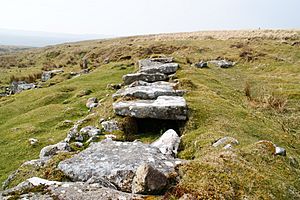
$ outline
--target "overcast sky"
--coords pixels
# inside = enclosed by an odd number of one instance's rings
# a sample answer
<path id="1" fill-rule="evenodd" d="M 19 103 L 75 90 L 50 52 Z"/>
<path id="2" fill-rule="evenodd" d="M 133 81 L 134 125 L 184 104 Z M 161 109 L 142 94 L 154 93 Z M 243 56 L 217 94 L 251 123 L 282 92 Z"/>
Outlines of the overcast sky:
<path id="1" fill-rule="evenodd" d="M 0 28 L 51 32 L 81 34 L 101 34 L 118 36 L 142 34 L 170 32 L 181 32 L 205 30 L 265 28 L 300 28 L 300 0 L 0 0 Z"/>

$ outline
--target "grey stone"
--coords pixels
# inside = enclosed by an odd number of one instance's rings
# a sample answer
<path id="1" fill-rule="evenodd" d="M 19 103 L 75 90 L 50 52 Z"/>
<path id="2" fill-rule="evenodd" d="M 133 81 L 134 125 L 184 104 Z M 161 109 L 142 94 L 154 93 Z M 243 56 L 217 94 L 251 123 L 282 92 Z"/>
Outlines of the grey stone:
<path id="1" fill-rule="evenodd" d="M 219 67 L 222 68 L 229 68 L 235 65 L 237 63 L 225 60 L 212 60 L 214 61 L 210 61 L 210 63 L 214 64 Z"/>
<path id="2" fill-rule="evenodd" d="M 87 100 L 86 107 L 90 109 L 94 107 L 97 107 L 98 105 L 98 99 L 94 97 L 90 98 Z"/>
<path id="3" fill-rule="evenodd" d="M 224 137 L 218 140 L 212 144 L 213 147 L 217 147 L 222 146 L 223 148 L 227 145 L 229 144 L 234 145 L 235 145 L 239 144 L 238 140 L 234 139 L 236 138 L 230 137 Z"/>
<path id="4" fill-rule="evenodd" d="M 113 104 L 114 111 L 117 115 L 134 117 L 137 118 L 154 118 L 158 119 L 179 120 L 187 120 L 187 107 L 185 99 L 183 97 L 165 96 L 160 96 L 155 100 L 142 100 L 119 102 Z"/>
<path id="5" fill-rule="evenodd" d="M 75 200 L 79 199 L 90 200 L 99 200 L 97 199 L 106 200 L 110 200 L 114 199 L 119 200 L 142 200 L 146 198 L 146 195 L 142 195 L 126 193 L 118 191 L 112 188 L 103 186 L 103 180 L 96 183 L 70 182 L 64 182 L 48 181 L 43 179 L 38 179 L 35 177 L 36 180 L 29 179 L 15 187 L 9 190 L 3 191 L 2 194 L 0 192 L 0 199 L 10 199 L 15 194 L 21 194 L 19 198 L 29 200 L 52 200 L 56 199 L 63 200 Z M 26 192 L 35 188 L 39 188 L 39 192 Z M 38 182 L 37 180 L 42 180 Z"/>
<path id="6" fill-rule="evenodd" d="M 286 150 L 284 148 L 276 146 L 275 151 L 275 155 L 287 156 L 286 155 Z"/>
<path id="7" fill-rule="evenodd" d="M 105 132 L 110 132 L 111 134 L 111 132 L 119 130 L 118 124 L 117 121 L 113 120 L 109 120 L 111 121 L 107 121 L 101 122 L 101 124 Z"/>
<path id="8" fill-rule="evenodd" d="M 174 172 L 174 167 L 182 162 L 182 161 L 163 154 L 159 150 L 159 149 L 150 145 L 137 142 L 118 142 L 110 140 L 106 140 L 96 143 L 91 143 L 90 147 L 69 159 L 63 161 L 59 163 L 58 168 L 73 181 L 87 181 L 92 177 L 101 178 L 115 185 L 120 190 L 130 192 L 132 185 L 132 181 L 139 166 L 144 163 L 150 163 L 155 168 L 165 174 L 166 176 L 170 173 Z"/>
<path id="9" fill-rule="evenodd" d="M 132 74 L 128 74 L 123 76 L 123 80 L 125 85 L 128 85 L 136 81 L 143 81 L 150 82 L 163 81 L 168 79 L 168 76 L 164 74 L 160 73 L 149 74 L 145 73 L 136 73 Z"/>
<path id="10" fill-rule="evenodd" d="M 166 155 L 170 155 L 174 156 L 177 155 L 178 148 L 180 143 L 180 138 L 176 132 L 172 129 L 169 129 L 157 140 L 151 144 L 153 146 L 159 148 L 159 149 L 162 153 Z"/>
<path id="11" fill-rule="evenodd" d="M 140 60 L 139 63 L 139 72 L 150 73 L 150 74 L 157 73 L 169 74 L 174 73 L 176 72 L 179 66 L 177 63 L 173 63 L 173 58 L 153 58 L 155 59 L 150 59 Z"/>
<path id="12" fill-rule="evenodd" d="M 83 135 L 88 135 L 86 136 L 91 137 L 101 134 L 101 132 L 98 128 L 91 126 L 87 126 L 83 128 L 80 130 L 80 133 Z"/>
<path id="13" fill-rule="evenodd" d="M 62 70 L 53 70 L 51 71 L 46 71 L 42 73 L 41 81 L 45 82 L 46 81 L 50 79 L 54 76 L 56 75 L 65 72 Z"/>
<path id="14" fill-rule="evenodd" d="M 150 164 L 142 164 L 137 168 L 134 179 L 133 178 L 132 188 L 132 192 L 138 194 L 159 194 L 163 192 L 166 188 L 168 183 L 168 180 L 166 176 L 161 172 L 152 167 Z"/>
<path id="15" fill-rule="evenodd" d="M 32 144 L 33 146 L 37 144 L 38 144 L 38 139 L 34 138 L 31 138 L 28 140 L 31 146 Z"/>
<path id="16" fill-rule="evenodd" d="M 22 92 L 24 90 L 29 90 L 37 87 L 36 86 L 36 85 L 32 83 L 27 83 L 24 81 L 20 81 L 16 82 L 12 82 L 10 89 L 10 93 L 9 91 L 10 94 L 14 94 Z"/>
<path id="17" fill-rule="evenodd" d="M 71 150 L 69 144 L 65 142 L 61 142 L 53 145 L 51 145 L 44 147 L 40 152 L 40 156 L 39 154 L 40 159 L 46 158 L 48 157 L 52 157 L 52 156 L 57 154 L 59 152 L 67 152 Z"/>
<path id="18" fill-rule="evenodd" d="M 201 62 L 195 63 L 195 67 L 200 68 L 208 68 L 208 63 L 203 61 L 199 61 Z"/>
<path id="19" fill-rule="evenodd" d="M 73 143 L 76 147 L 81 148 L 84 146 L 83 143 L 79 142 L 75 142 Z"/>
<path id="20" fill-rule="evenodd" d="M 172 85 L 170 83 L 168 84 L 148 83 L 150 84 L 143 86 L 128 87 L 117 91 L 113 96 L 114 100 L 120 97 L 133 97 L 143 99 L 155 99 L 160 96 L 182 96 L 184 93 L 184 91 L 178 90 L 174 90 Z"/>

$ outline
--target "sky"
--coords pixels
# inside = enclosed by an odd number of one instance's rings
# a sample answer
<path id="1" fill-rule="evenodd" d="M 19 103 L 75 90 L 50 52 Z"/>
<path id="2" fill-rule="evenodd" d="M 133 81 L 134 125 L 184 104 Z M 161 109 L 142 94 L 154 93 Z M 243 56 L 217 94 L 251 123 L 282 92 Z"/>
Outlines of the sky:
<path id="1" fill-rule="evenodd" d="M 77 34 L 98 34 L 114 36 L 120 36 L 174 32 L 183 32 L 207 30 L 218 30 L 270 28 L 283 29 L 300 28 L 300 0 L 0 0 L 0 28 L 5 29 L 11 29 L 37 31 Z"/>

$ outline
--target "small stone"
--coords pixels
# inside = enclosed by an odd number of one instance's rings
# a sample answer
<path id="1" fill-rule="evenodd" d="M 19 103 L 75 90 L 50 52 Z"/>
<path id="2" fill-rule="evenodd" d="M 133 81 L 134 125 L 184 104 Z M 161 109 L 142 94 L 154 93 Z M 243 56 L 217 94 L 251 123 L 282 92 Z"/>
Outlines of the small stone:
<path id="1" fill-rule="evenodd" d="M 195 63 L 195 67 L 200 68 L 208 68 L 208 63 L 203 61 L 199 61 L 201 62 Z"/>
<path id="2" fill-rule="evenodd" d="M 170 129 L 164 133 L 160 138 L 151 144 L 153 146 L 159 148 L 159 149 L 163 154 L 168 155 L 173 155 L 173 156 L 177 155 L 178 148 L 180 143 L 180 138 L 176 132 L 172 129 Z"/>
<path id="3" fill-rule="evenodd" d="M 151 166 L 152 165 L 146 164 L 142 164 L 137 168 L 135 176 L 133 180 L 132 187 L 132 192 L 136 194 L 160 194 L 166 187 L 168 182 L 167 181 L 167 177 L 161 172 Z"/>
<path id="4" fill-rule="evenodd" d="M 91 126 L 87 126 L 83 128 L 80 130 L 80 133 L 83 135 L 88 135 L 86 136 L 91 137 L 101 134 L 100 128 L 99 130 L 98 128 Z"/>
<path id="5" fill-rule="evenodd" d="M 94 107 L 97 107 L 98 106 L 98 102 L 97 98 L 93 97 L 91 98 L 90 98 L 87 100 L 86 107 L 90 109 Z"/>
<path id="6" fill-rule="evenodd" d="M 223 146 L 223 149 L 226 145 L 231 144 L 231 146 L 233 145 L 237 145 L 239 144 L 238 140 L 234 139 L 236 138 L 230 137 L 226 137 L 222 138 L 213 143 L 212 146 L 215 147 Z"/>
<path id="7" fill-rule="evenodd" d="M 101 123 L 102 126 L 105 131 L 106 132 L 110 132 L 111 134 L 111 132 L 119 130 L 119 129 L 117 121 L 113 120 L 109 120 L 111 121 L 105 121 Z"/>
<path id="8" fill-rule="evenodd" d="M 76 147 L 81 148 L 83 147 L 83 143 L 79 142 L 75 142 L 73 143 Z"/>
<path id="9" fill-rule="evenodd" d="M 286 155 L 286 150 L 284 148 L 276 146 L 275 151 L 275 155 L 287 156 Z"/>
<path id="10" fill-rule="evenodd" d="M 51 145 L 44 147 L 40 152 L 40 156 L 39 154 L 40 159 L 51 157 L 59 152 L 66 152 L 71 151 L 71 149 L 68 143 L 64 142 L 62 142 L 52 145 Z"/>
<path id="11" fill-rule="evenodd" d="M 35 145 L 38 143 L 38 140 L 34 138 L 31 138 L 28 140 L 30 144 L 34 146 Z"/>

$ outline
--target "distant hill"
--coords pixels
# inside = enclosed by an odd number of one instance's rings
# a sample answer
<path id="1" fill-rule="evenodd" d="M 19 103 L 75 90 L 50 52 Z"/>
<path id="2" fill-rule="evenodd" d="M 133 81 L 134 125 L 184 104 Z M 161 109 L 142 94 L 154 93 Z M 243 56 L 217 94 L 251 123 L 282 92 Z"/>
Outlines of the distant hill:
<path id="1" fill-rule="evenodd" d="M 0 45 L 0 54 L 5 53 L 9 53 L 18 51 L 25 50 L 32 48 L 33 47 L 19 46 L 14 46 Z"/>
<path id="2" fill-rule="evenodd" d="M 69 42 L 74 42 L 78 41 L 96 39 L 100 39 L 112 37 L 112 36 L 96 34 L 72 34 L 54 33 L 44 32 L 30 31 L 14 30 L 4 29 L 0 29 L 0 45 L 26 46 L 39 47 Z"/>

